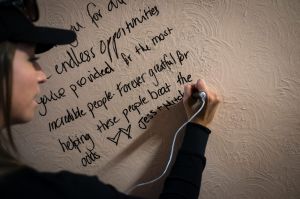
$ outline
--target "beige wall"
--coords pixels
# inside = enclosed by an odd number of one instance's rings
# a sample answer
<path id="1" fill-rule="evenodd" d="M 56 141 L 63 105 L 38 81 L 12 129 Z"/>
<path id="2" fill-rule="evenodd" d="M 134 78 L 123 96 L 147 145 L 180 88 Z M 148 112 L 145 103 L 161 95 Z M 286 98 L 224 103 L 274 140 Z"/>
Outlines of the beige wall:
<path id="1" fill-rule="evenodd" d="M 151 179 L 161 173 L 166 162 L 173 134 L 186 120 L 181 102 L 167 108 L 156 108 L 179 96 L 184 87 L 176 81 L 180 72 L 185 78 L 190 74 L 193 81 L 202 78 L 206 80 L 208 85 L 222 96 L 223 100 L 214 122 L 211 126 L 212 131 L 206 151 L 207 164 L 204 172 L 200 197 L 205 199 L 214 198 L 257 198 L 298 198 L 300 194 L 300 146 L 300 91 L 300 2 L 296 0 L 246 0 L 226 0 L 138 1 L 124 0 L 126 4 L 119 4 L 119 8 L 108 11 L 108 1 L 94 1 L 88 6 L 89 1 L 51 1 L 41 0 L 40 5 L 41 19 L 39 24 L 68 28 L 77 23 L 83 27 L 78 32 L 78 47 L 60 46 L 41 56 L 40 63 L 50 78 L 42 87 L 41 97 L 61 93 L 60 99 L 46 102 L 47 114 L 43 105 L 39 106 L 36 119 L 28 125 L 24 125 L 16 127 L 16 136 L 23 160 L 39 170 L 48 171 L 68 170 L 89 174 L 97 174 L 103 181 L 114 184 L 119 190 L 124 191 L 138 182 Z M 81 109 L 83 115 L 74 121 L 50 132 L 48 123 L 66 115 L 66 110 Z M 172 61 L 169 52 L 177 62 L 168 69 L 155 73 L 156 80 L 153 73 L 154 65 L 161 62 L 163 55 L 167 54 L 166 59 Z M 112 42 L 110 46 L 112 58 L 111 62 L 107 53 L 100 54 L 100 40 L 107 41 L 110 37 L 115 41 L 119 57 L 114 52 Z M 134 17 L 141 17 L 148 8 L 153 8 L 147 19 L 129 31 L 125 25 Z M 63 61 L 69 61 L 73 50 L 80 62 L 80 52 L 84 62 L 70 68 L 65 64 L 68 71 L 60 74 Z M 121 86 L 140 76 L 139 86 L 121 95 L 117 88 L 119 82 Z M 161 188 L 160 182 L 137 191 L 138 194 L 155 197 Z M 66 150 L 67 139 L 82 138 L 79 149 Z M 94 66 L 100 71 L 106 68 L 106 74 L 91 82 L 87 77 L 94 72 Z M 162 41 L 154 45 L 151 39 L 168 28 L 172 29 Z M 139 127 L 139 120 L 150 113 L 153 117 L 145 130 Z M 98 159 L 83 167 L 82 160 L 87 153 L 95 154 Z M 115 117 L 114 125 L 101 132 L 97 129 L 97 125 L 110 119 L 110 125 Z M 134 47 L 139 44 L 148 45 L 151 50 L 137 54 Z M 131 105 L 142 100 L 137 112 L 136 107 L 127 114 L 128 122 L 123 112 Z M 87 105 L 101 99 L 98 108 L 94 108 L 94 119 Z M 164 94 L 153 100 L 148 92 L 160 90 Z M 181 66 L 176 51 L 182 53 L 189 51 Z M 88 17 L 87 6 L 91 15 L 100 9 L 101 17 L 94 15 L 95 23 Z M 120 54 L 130 55 L 131 60 L 128 67 Z M 87 83 L 82 88 L 75 83 L 81 79 Z M 109 98 L 106 103 L 107 110 L 102 103 L 104 97 Z M 72 84 L 76 85 L 78 99 L 71 88 L 76 88 Z M 111 92 L 112 97 L 106 97 L 105 92 Z M 113 38 L 114 33 L 123 27 L 117 35 Z"/>

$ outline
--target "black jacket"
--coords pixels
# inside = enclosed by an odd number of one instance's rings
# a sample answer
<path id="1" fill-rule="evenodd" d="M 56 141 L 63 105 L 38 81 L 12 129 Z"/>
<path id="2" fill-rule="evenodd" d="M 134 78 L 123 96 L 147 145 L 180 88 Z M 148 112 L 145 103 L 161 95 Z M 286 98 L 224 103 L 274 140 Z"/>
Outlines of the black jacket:
<path id="1" fill-rule="evenodd" d="M 133 199 L 137 197 L 129 196 L 120 192 L 110 185 L 105 184 L 98 180 L 97 176 L 88 176 L 79 174 L 75 174 L 67 171 L 62 171 L 57 173 L 43 172 L 39 172 L 29 167 L 25 167 L 15 172 L 1 177 L 0 180 L 0 193 L 2 199 L 7 198 L 39 198 L 48 199 L 68 198 L 73 199 L 77 198 L 118 199 Z M 176 160 L 169 175 L 166 179 L 160 198 L 163 199 L 177 199 L 181 198 L 188 199 L 197 199 L 199 195 L 202 173 L 204 169 L 206 162 L 204 155 L 207 142 L 210 130 L 200 125 L 189 123 L 186 128 L 186 133 L 181 147 L 178 152 Z"/>

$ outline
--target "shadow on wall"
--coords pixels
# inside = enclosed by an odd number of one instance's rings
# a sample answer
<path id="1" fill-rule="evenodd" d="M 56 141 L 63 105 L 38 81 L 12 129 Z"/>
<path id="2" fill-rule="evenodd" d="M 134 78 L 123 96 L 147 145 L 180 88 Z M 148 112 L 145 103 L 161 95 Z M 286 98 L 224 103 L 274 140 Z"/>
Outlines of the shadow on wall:
<path id="1" fill-rule="evenodd" d="M 156 110 L 158 114 L 156 116 L 152 121 L 151 124 L 145 132 L 136 139 L 126 148 L 119 154 L 110 161 L 99 171 L 97 173 L 102 173 L 108 169 L 112 169 L 112 168 L 120 163 L 124 160 L 131 154 L 135 151 L 142 147 L 149 139 L 157 140 L 161 143 L 156 153 L 153 157 L 154 157 L 150 162 L 145 169 L 145 173 L 133 184 L 128 187 L 130 188 L 140 183 L 147 182 L 156 178 L 162 174 L 165 169 L 167 163 L 169 159 L 172 142 L 175 134 L 177 130 L 186 120 L 185 111 L 182 102 L 175 105 L 168 110 L 165 108 L 160 111 Z M 130 194 L 133 195 L 150 198 L 157 198 L 163 187 L 163 182 L 169 171 L 172 165 L 171 165 L 168 170 L 167 174 L 159 180 L 155 182 L 148 185 L 143 186 L 136 189 Z M 173 156 L 173 160 L 175 159 L 179 146 L 182 141 L 184 133 L 183 134 L 184 128 L 179 134 L 176 141 L 176 145 Z"/>

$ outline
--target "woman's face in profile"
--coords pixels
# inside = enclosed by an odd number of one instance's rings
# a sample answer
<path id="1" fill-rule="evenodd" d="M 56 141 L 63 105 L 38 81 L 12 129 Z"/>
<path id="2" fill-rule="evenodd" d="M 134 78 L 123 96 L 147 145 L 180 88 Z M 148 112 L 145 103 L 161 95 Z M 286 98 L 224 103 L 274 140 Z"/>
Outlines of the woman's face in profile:
<path id="1" fill-rule="evenodd" d="M 36 98 L 40 91 L 39 84 L 46 81 L 46 77 L 44 73 L 37 62 L 37 58 L 35 56 L 35 46 L 27 44 L 17 44 L 17 48 L 13 59 L 12 78 L 12 99 L 11 116 L 13 124 L 29 122 L 33 119 L 34 113 L 37 106 Z"/>

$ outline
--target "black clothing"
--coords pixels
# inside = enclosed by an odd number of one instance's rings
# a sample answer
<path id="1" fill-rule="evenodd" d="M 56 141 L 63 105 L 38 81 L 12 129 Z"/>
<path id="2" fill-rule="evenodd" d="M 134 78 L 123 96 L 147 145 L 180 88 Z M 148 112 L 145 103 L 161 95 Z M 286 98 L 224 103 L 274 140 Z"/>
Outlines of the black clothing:
<path id="1" fill-rule="evenodd" d="M 30 168 L 26 167 L 12 173 L 0 177 L 0 190 L 1 198 L 42 198 L 44 199 L 49 198 L 53 199 L 64 198 L 68 198 L 73 199 L 78 198 L 119 199 L 137 199 L 137 197 L 129 196 L 119 192 L 113 186 L 102 183 L 96 176 L 88 176 L 79 174 L 75 174 L 67 171 L 62 171 L 57 173 L 43 172 L 39 172 Z M 166 179 L 163 190 L 160 196 L 161 199 L 177 199 L 181 198 L 190 199 L 197 199 L 199 194 L 201 182 L 202 173 L 206 163 L 206 160 L 204 156 L 206 146 L 210 130 L 202 126 L 193 123 L 189 123 L 186 128 L 186 133 L 181 147 L 178 152 L 176 160 L 169 175 Z"/>

